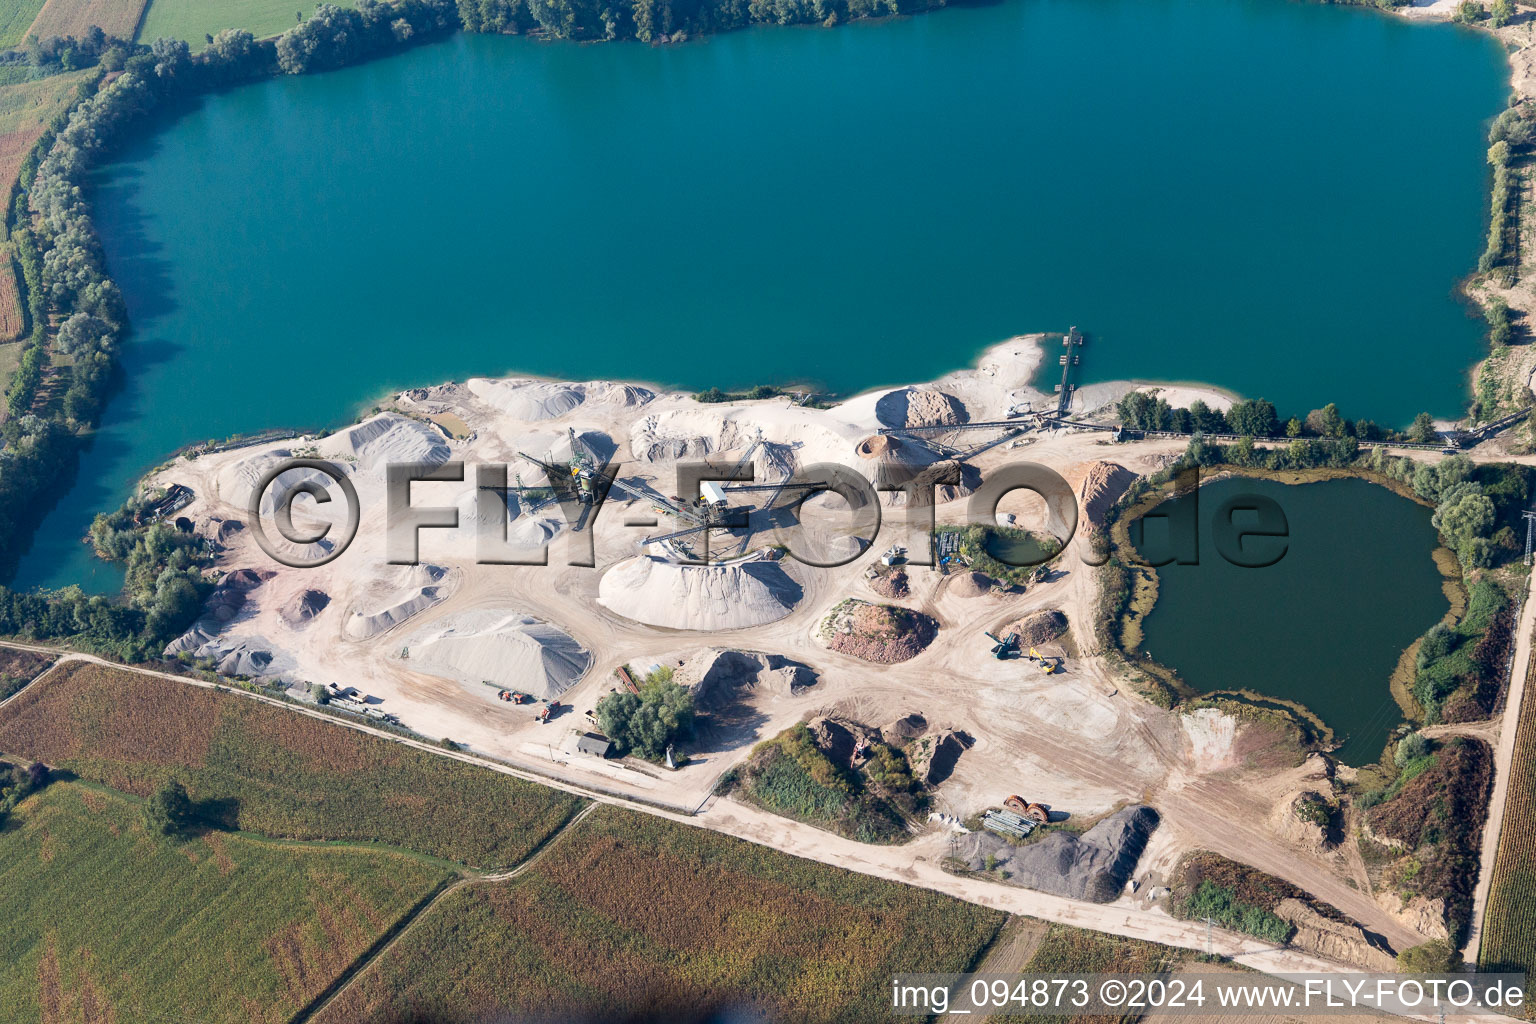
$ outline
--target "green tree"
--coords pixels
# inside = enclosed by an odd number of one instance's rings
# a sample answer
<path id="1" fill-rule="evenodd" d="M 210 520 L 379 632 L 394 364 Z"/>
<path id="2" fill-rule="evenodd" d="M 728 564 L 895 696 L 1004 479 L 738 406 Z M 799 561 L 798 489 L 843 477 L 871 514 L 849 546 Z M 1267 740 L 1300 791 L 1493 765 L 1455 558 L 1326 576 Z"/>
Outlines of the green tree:
<path id="1" fill-rule="evenodd" d="M 1411 732 L 1404 736 L 1398 743 L 1394 753 L 1394 763 L 1400 769 L 1426 755 L 1429 750 L 1428 740 L 1420 732 Z"/>
<path id="2" fill-rule="evenodd" d="M 1425 411 L 1417 415 L 1408 431 L 1409 440 L 1419 443 L 1427 443 L 1433 440 L 1435 436 L 1432 417 Z"/>
<path id="3" fill-rule="evenodd" d="M 1236 402 L 1227 413 L 1226 418 L 1233 433 L 1256 437 L 1266 437 L 1275 435 L 1278 425 L 1277 413 L 1273 404 L 1263 399 L 1254 399 Z"/>
<path id="4" fill-rule="evenodd" d="M 611 693 L 600 701 L 595 711 L 599 726 L 623 755 L 631 753 L 652 760 L 660 760 L 669 744 L 692 737 L 695 718 L 694 700 L 687 689 L 667 679 L 648 683 L 638 695 L 626 692 Z"/>
<path id="5" fill-rule="evenodd" d="M 1496 28 L 1502 27 L 1510 22 L 1514 18 L 1515 10 L 1512 0 L 1494 0 L 1490 12 L 1491 25 Z"/>
<path id="6" fill-rule="evenodd" d="M 1456 967 L 1456 951 L 1448 941 L 1443 939 L 1435 939 L 1423 944 L 1405 949 L 1397 955 L 1398 972 L 1412 974 L 1436 974 L 1447 973 Z"/>
<path id="7" fill-rule="evenodd" d="M 145 825 L 151 832 L 169 836 L 178 835 L 189 827 L 193 819 L 192 804 L 185 789 L 179 781 L 170 780 L 154 793 L 144 806 L 143 815 Z"/>
<path id="8" fill-rule="evenodd" d="M 1295 417 L 1291 417 L 1287 422 L 1285 432 L 1287 437 L 1294 438 L 1300 437 L 1303 431 L 1303 425 L 1301 420 Z"/>

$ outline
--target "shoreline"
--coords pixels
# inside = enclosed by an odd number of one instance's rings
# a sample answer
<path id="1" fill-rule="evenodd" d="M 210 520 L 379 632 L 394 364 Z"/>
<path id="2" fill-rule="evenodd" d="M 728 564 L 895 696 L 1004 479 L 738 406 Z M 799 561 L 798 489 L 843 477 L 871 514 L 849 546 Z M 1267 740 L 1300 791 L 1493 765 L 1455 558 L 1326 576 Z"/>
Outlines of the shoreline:
<path id="1" fill-rule="evenodd" d="M 1235 696 L 1255 702 L 1270 702 L 1279 706 L 1260 709 L 1301 720 L 1295 723 L 1314 737 L 1317 751 L 1332 757 L 1352 740 L 1302 700 L 1270 694 L 1244 686 L 1227 686 L 1203 691 L 1186 681 L 1178 670 L 1144 653 L 1146 639 L 1145 624 L 1162 596 L 1158 568 L 1136 564 L 1121 566 L 1124 574 L 1142 573 L 1149 577 L 1150 602 L 1144 607 L 1135 606 L 1136 586 L 1130 585 L 1128 602 L 1111 621 L 1115 634 L 1109 638 L 1116 653 L 1134 670 L 1150 675 L 1178 695 L 1174 709 Z M 1274 471 L 1220 464 L 1213 472 L 1201 473 L 1200 488 L 1234 477 L 1271 481 L 1289 487 L 1301 487 L 1347 479 L 1364 480 L 1425 508 L 1431 505 L 1397 481 L 1362 467 Z M 1167 483 L 1145 494 L 1129 506 L 1119 508 L 1110 529 L 1114 544 L 1135 551 L 1128 532 L 1130 524 L 1168 500 Z M 1399 655 L 1393 669 L 1382 683 L 1398 707 L 1404 722 L 1417 723 L 1397 693 L 1397 676 L 1404 655 L 1420 642 L 1417 636 Z M 1447 577 L 1441 556 L 1446 549 L 1438 544 L 1429 554 L 1444 582 L 1465 588 L 1464 574 L 1457 562 L 1457 576 Z M 1129 617 L 1142 640 L 1142 651 L 1127 650 L 1120 639 Z M 1448 611 L 1439 621 L 1456 620 L 1457 606 L 1447 595 Z M 1367 760 L 1350 768 L 1365 768 L 1376 761 Z M 1379 761 L 1379 753 L 1365 755 Z"/>

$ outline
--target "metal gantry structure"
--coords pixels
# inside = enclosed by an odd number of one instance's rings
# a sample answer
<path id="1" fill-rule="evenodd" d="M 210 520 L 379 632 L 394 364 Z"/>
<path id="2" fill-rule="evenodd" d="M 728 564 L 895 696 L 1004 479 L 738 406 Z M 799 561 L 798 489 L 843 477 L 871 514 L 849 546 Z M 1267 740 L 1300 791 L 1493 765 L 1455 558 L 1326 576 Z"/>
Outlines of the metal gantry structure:
<path id="1" fill-rule="evenodd" d="M 640 546 L 672 541 L 716 529 L 729 529 L 742 525 L 733 519 L 743 513 L 772 511 L 785 489 L 803 490 L 825 487 L 821 482 L 795 483 L 790 473 L 776 483 L 758 484 L 748 483 L 726 484 L 719 492 L 773 492 L 767 501 L 755 508 L 731 509 L 722 502 L 697 498 L 690 500 L 663 495 L 645 484 L 627 482 L 617 477 L 606 478 L 605 464 L 572 428 L 567 428 L 570 456 L 562 461 L 549 452 L 542 458 L 518 450 L 518 457 L 543 471 L 549 482 L 541 485 L 524 485 L 520 477 L 505 487 L 486 487 L 501 492 L 511 514 L 511 493 L 545 492 L 537 503 L 523 510 L 533 512 L 555 501 L 573 500 L 584 506 L 593 506 L 609 493 L 650 505 L 657 513 L 673 519 L 681 528 L 642 539 Z M 733 466 L 721 476 L 726 480 L 737 480 L 764 442 L 760 430 Z M 748 543 L 752 532 L 748 530 L 738 550 Z M 572 528 L 579 532 L 584 522 L 585 515 Z"/>

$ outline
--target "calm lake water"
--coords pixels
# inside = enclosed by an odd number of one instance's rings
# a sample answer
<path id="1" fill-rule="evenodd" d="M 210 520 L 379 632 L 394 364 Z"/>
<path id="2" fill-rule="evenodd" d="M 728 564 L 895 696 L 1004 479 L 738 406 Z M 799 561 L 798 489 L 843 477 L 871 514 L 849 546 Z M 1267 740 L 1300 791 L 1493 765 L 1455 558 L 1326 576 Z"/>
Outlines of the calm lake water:
<path id="1" fill-rule="evenodd" d="M 1390 731 L 1403 720 L 1388 681 L 1403 650 L 1449 610 L 1432 554 L 1437 542 L 1429 510 L 1365 480 L 1345 479 L 1298 485 L 1233 477 L 1198 489 L 1198 564 L 1160 567 L 1158 601 L 1144 622 L 1144 650 L 1200 692 L 1244 689 L 1306 705 L 1345 741 L 1337 755 L 1347 764 L 1367 764 L 1379 757 Z M 1284 549 L 1278 561 L 1259 569 L 1234 565 L 1218 553 L 1213 523 L 1230 501 L 1256 495 L 1276 501 L 1289 528 L 1286 542 L 1256 537 L 1243 541 L 1244 560 L 1263 563 Z M 1169 556 L 1167 521 L 1147 520 L 1143 549 L 1151 561 Z M 1245 529 L 1258 524 L 1253 514 L 1239 512 L 1230 520 Z"/>
<path id="2" fill-rule="evenodd" d="M 1079 325 L 1091 333 L 1085 379 L 1129 377 L 1209 381 L 1301 411 L 1337 399 L 1348 413 L 1401 425 L 1420 410 L 1457 415 L 1482 332 L 1452 295 L 1480 252 L 1487 180 L 1482 132 L 1507 92 L 1503 55 L 1494 40 L 1455 27 L 1411 25 L 1367 11 L 1270 0 L 1012 0 L 877 25 L 740 32 L 668 49 L 462 36 L 343 72 L 267 82 L 205 99 L 126 152 L 98 177 L 98 224 L 137 331 L 123 358 L 128 388 L 113 401 L 77 484 L 44 528 L 18 576 L 19 585 L 117 586 L 77 541 L 95 512 L 118 505 L 137 476 L 185 442 L 277 425 L 333 425 L 389 389 L 508 372 L 637 378 L 693 387 L 810 380 L 840 392 L 927 378 L 968 364 L 983 347 L 1016 333 Z"/>

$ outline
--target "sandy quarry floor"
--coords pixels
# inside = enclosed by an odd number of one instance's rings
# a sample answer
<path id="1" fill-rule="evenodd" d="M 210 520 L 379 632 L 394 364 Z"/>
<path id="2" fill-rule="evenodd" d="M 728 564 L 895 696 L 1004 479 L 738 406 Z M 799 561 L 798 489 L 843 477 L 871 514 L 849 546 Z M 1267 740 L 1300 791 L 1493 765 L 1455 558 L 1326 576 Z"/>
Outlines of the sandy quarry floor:
<path id="1" fill-rule="evenodd" d="M 474 465 L 516 461 L 517 450 L 563 458 L 568 428 L 615 454 L 625 481 L 676 494 L 674 456 L 713 454 L 734 461 L 757 436 L 770 443 L 754 458 L 759 480 L 777 480 L 785 466 L 832 462 L 872 475 L 878 468 L 853 450 L 896 412 L 961 406 L 972 422 L 1002 419 L 1011 411 L 1055 405 L 1027 385 L 1040 351 L 1032 339 L 1016 339 L 990 350 L 976 368 L 937 381 L 952 404 L 882 390 L 822 411 L 793 407 L 785 398 L 738 405 L 709 405 L 632 386 L 479 380 L 404 393 L 395 404 L 400 413 L 324 439 L 301 439 L 176 462 L 158 480 L 190 485 L 198 500 L 184 513 L 212 535 L 226 522 L 243 521 L 256 471 L 283 452 L 325 456 L 348 468 L 363 507 L 358 539 L 323 568 L 289 569 L 266 558 L 247 531 L 224 530 L 220 568 L 271 571 L 231 622 L 213 624 L 216 644 L 244 643 L 273 652 L 271 671 L 287 679 L 354 686 L 421 735 L 450 738 L 478 752 L 586 786 L 687 811 L 705 806 L 717 779 L 759 741 L 817 713 L 836 712 L 876 726 L 919 711 L 934 730 L 962 730 L 976 740 L 935 795 L 937 809 L 963 817 L 1016 793 L 1086 819 L 1128 802 L 1148 801 L 1164 816 L 1138 874 L 1155 883 L 1187 848 L 1212 849 L 1300 884 L 1402 947 L 1424 939 L 1358 889 L 1355 868 L 1338 855 L 1321 853 L 1270 824 L 1276 807 L 1306 785 L 1311 767 L 1277 768 L 1262 739 L 1226 723 L 1186 722 L 1122 690 L 1079 626 L 1090 622 L 1097 594 L 1079 530 L 1053 579 L 1020 595 L 964 597 L 937 571 L 913 566 L 907 604 L 939 620 L 938 639 L 910 662 L 881 667 L 829 650 L 812 635 L 827 612 L 847 596 L 877 601 L 864 575 L 892 542 L 920 550 L 921 533 L 903 530 L 905 510 L 888 508 L 877 544 L 847 566 L 819 570 L 788 560 L 765 564 L 790 580 L 772 593 L 794 597 L 777 610 L 752 586 L 722 595 L 671 564 L 644 603 L 708 628 L 650 626 L 612 610 L 629 605 L 602 591 L 605 573 L 635 563 L 641 539 L 673 528 L 643 503 L 612 498 L 586 532 L 560 531 L 548 548 L 548 565 L 476 565 Z M 681 772 L 572 753 L 573 728 L 616 683 L 617 667 L 672 663 L 705 645 L 778 654 L 812 667 L 819 681 L 800 696 L 766 691 L 745 695 L 736 727 L 706 734 Z M 559 700 L 571 709 L 546 725 L 472 677 L 500 660 L 539 656 L 523 636 L 492 638 L 480 654 L 463 635 L 510 619 L 563 630 L 590 655 L 590 666 Z M 466 482 L 416 483 L 412 504 L 458 508 L 462 528 L 420 532 L 420 559 L 447 571 L 431 577 L 386 562 L 383 465 L 418 458 L 461 460 L 470 466 Z M 1025 459 L 1052 467 L 1077 490 L 1092 463 L 1110 458 L 1135 473 L 1151 473 L 1183 450 L 1177 440 L 1115 447 L 1101 434 L 1032 430 L 975 458 L 982 473 Z M 1060 675 L 1047 677 L 1027 662 L 993 660 L 983 631 L 1047 606 L 1067 612 L 1077 652 Z M 422 672 L 401 649 L 450 630 L 460 678 Z M 305 590 L 323 591 L 330 601 L 311 621 L 294 626 L 281 614 Z M 947 834 L 935 831 L 902 849 L 936 861 L 943 858 Z M 1079 397 L 1079 411 L 1114 401 L 1127 387 L 1100 385 Z M 545 679 L 580 669 L 565 645 L 560 659 L 537 661 Z M 526 536 L 539 519 L 559 522 L 552 507 L 512 522 L 512 534 Z M 938 522 L 964 522 L 964 499 L 939 506 Z M 565 564 L 592 538 L 595 568 Z M 426 421 L 468 425 L 469 436 L 452 439 Z M 538 470 L 523 462 L 510 470 L 529 484 L 542 482 Z M 774 537 L 766 529 L 751 536 L 746 550 L 759 550 Z M 947 438 L 956 445 L 996 436 L 979 431 Z M 821 499 L 821 520 L 834 521 L 837 499 Z M 1204 399 L 1224 408 L 1227 397 L 1211 392 Z M 659 526 L 628 526 L 626 521 L 659 519 Z"/>

